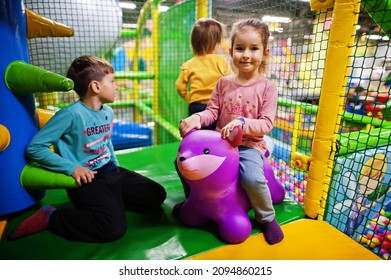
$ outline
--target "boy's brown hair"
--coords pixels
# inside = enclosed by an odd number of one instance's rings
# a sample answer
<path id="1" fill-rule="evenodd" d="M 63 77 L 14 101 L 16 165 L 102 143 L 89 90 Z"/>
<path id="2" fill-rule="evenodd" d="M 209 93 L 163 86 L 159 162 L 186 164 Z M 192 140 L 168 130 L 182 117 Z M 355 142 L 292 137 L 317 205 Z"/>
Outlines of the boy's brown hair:
<path id="1" fill-rule="evenodd" d="M 87 93 L 90 82 L 94 80 L 97 81 L 101 81 L 105 76 L 109 74 L 114 73 L 114 69 L 110 63 L 100 58 L 93 56 L 89 55 L 85 55 L 74 59 L 67 72 L 67 77 L 74 81 L 74 89 L 79 96 L 82 97 Z"/>

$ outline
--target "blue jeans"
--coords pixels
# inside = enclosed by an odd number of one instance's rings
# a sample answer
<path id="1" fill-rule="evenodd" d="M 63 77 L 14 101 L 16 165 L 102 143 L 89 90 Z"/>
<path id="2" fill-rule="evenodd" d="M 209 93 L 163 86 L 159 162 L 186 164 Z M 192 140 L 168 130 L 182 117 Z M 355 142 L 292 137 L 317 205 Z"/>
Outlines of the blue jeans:
<path id="1" fill-rule="evenodd" d="M 239 169 L 239 178 L 240 184 L 247 194 L 249 198 L 252 207 L 255 213 L 255 218 L 258 223 L 262 223 L 271 222 L 275 217 L 275 211 L 272 202 L 270 191 L 267 185 L 263 170 L 263 159 L 264 155 L 257 149 L 239 146 L 239 154 L 240 158 Z"/>

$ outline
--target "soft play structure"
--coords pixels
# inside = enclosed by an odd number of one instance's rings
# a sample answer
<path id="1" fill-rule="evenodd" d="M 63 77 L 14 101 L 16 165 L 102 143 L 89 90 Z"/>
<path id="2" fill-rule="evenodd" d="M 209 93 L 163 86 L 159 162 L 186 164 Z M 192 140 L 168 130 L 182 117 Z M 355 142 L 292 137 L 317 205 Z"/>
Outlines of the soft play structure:
<path id="1" fill-rule="evenodd" d="M 172 1 L 148 0 L 134 10 L 120 8 L 120 1 L 112 0 L 101 1 L 12 0 L 0 2 L 0 34 L 5 42 L 1 46 L 0 72 L 3 78 L 0 88 L 0 167 L 2 174 L 0 181 L 0 259 L 7 260 L 108 260 L 236 259 L 333 260 L 391 260 L 391 221 L 390 82 L 391 68 L 390 29 L 391 5 L 390 0 L 340 0 L 282 1 L 278 3 L 263 0 L 245 1 L 190 0 Z M 191 28 L 196 19 L 210 16 L 223 22 L 229 32 L 233 22 L 244 17 L 259 17 L 269 24 L 271 36 L 268 77 L 277 84 L 279 95 L 277 113 L 272 132 L 268 136 L 268 154 L 265 158 L 268 183 L 283 189 L 282 195 L 275 204 L 276 217 L 284 232 L 284 241 L 272 246 L 268 245 L 259 229 L 254 226 L 245 230 L 240 240 L 226 238 L 216 223 L 210 221 L 194 226 L 183 222 L 188 213 L 179 218 L 172 215 L 173 206 L 185 199 L 182 184 L 173 164 L 182 140 L 178 130 L 179 121 L 187 115 L 187 105 L 176 92 L 175 83 L 181 64 L 192 56 L 189 40 Z M 167 198 L 159 211 L 148 213 L 127 213 L 128 231 L 120 240 L 107 244 L 76 243 L 62 239 L 48 230 L 13 241 L 6 239 L 9 232 L 43 205 L 50 204 L 56 207 L 72 207 L 64 189 L 75 187 L 72 178 L 43 169 L 25 156 L 24 151 L 31 138 L 56 111 L 75 101 L 78 97 L 73 91 L 73 82 L 65 77 L 64 71 L 74 57 L 88 52 L 112 62 L 116 70 L 115 76 L 119 91 L 118 99 L 111 105 L 115 113 L 113 141 L 120 165 L 154 179 L 163 185 L 167 192 Z M 221 45 L 221 54 L 228 58 L 229 41 Z M 255 218 L 250 208 L 245 224 Z M 164 3 L 170 6 L 164 13 L 160 9 Z M 211 216 L 215 208 L 208 206 Z"/>

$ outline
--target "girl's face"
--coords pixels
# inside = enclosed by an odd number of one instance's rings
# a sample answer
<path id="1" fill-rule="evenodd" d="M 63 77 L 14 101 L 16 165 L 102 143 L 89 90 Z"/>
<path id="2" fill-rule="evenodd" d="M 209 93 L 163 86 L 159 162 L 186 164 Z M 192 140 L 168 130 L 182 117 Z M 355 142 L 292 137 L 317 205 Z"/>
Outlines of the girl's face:
<path id="1" fill-rule="evenodd" d="M 262 61 L 267 58 L 268 53 L 268 49 L 264 50 L 262 43 L 262 38 L 259 33 L 252 28 L 249 28 L 243 32 L 240 32 L 236 37 L 233 43 L 232 49 L 230 51 L 233 63 L 238 70 L 240 75 L 253 75 L 258 74 L 258 69 Z"/>
<path id="2" fill-rule="evenodd" d="M 100 100 L 103 104 L 106 103 L 110 103 L 114 102 L 117 95 L 117 86 L 116 86 L 113 73 L 110 73 L 103 78 L 102 81 L 99 82 L 100 86 L 100 91 L 99 96 Z"/>

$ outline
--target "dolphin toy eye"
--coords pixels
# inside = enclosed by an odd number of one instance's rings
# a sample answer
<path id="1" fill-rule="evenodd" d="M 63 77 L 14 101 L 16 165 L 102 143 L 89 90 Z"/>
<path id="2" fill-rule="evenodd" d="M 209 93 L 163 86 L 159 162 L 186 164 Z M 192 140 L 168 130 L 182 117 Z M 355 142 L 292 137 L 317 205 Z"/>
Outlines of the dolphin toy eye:
<path id="1" fill-rule="evenodd" d="M 209 148 L 206 148 L 203 150 L 204 154 L 210 154 L 210 152 Z"/>

